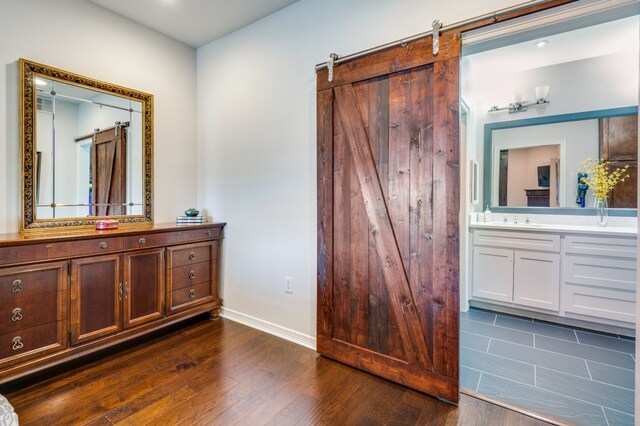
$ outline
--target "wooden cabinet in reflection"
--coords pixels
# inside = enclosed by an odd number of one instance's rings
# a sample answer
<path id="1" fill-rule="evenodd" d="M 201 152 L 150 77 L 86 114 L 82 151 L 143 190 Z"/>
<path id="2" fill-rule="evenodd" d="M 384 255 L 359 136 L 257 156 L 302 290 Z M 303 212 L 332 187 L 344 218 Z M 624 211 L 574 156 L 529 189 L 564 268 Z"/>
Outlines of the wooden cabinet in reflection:
<path id="1" fill-rule="evenodd" d="M 637 169 L 638 115 L 628 115 L 599 119 L 600 139 L 600 158 L 610 163 L 612 169 L 629 165 L 628 173 L 629 177 L 624 183 L 618 183 L 609 196 L 609 207 L 616 208 L 637 208 Z"/>

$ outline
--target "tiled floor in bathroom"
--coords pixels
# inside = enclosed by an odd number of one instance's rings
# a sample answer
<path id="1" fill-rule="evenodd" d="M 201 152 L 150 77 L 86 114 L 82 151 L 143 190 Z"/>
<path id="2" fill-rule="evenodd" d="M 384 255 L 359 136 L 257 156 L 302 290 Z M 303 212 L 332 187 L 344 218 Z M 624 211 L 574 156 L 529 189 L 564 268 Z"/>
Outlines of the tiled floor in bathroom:
<path id="1" fill-rule="evenodd" d="M 613 426 L 634 424 L 634 391 L 635 341 L 627 337 L 595 332 L 472 308 L 467 312 L 460 312 L 460 341 L 461 387 L 465 388 L 577 425 L 603 425 Z"/>

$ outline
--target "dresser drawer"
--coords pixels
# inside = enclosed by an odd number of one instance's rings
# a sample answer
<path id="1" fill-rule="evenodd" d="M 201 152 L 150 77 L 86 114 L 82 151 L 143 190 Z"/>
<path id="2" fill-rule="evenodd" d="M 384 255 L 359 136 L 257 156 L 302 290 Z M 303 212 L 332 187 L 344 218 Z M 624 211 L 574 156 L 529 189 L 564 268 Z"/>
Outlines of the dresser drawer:
<path id="1" fill-rule="evenodd" d="M 67 267 L 67 261 L 62 262 L 48 263 L 22 267 L 4 268 L 0 269 L 0 300 L 14 301 L 16 297 L 29 297 L 40 294 L 55 292 L 66 288 Z"/>
<path id="2" fill-rule="evenodd" d="M 84 256 L 114 252 L 123 250 L 124 244 L 124 238 L 118 237 L 112 237 L 110 238 L 104 238 L 75 241 L 61 242 L 55 242 L 47 245 L 49 252 L 49 258 L 72 257 Z"/>
<path id="3" fill-rule="evenodd" d="M 125 238 L 125 249 L 132 249 L 177 244 L 182 244 L 220 237 L 221 233 L 221 228 L 204 228 L 184 230 L 151 234 L 129 237 Z"/>
<path id="4" fill-rule="evenodd" d="M 194 265 L 186 265 L 181 267 L 170 269 L 171 279 L 171 286 L 173 291 L 186 287 L 211 281 L 211 262 L 201 262 Z"/>
<path id="5" fill-rule="evenodd" d="M 185 246 L 173 247 L 168 248 L 167 263 L 167 267 L 171 269 L 187 265 L 194 265 L 197 263 L 206 262 L 210 262 L 211 258 L 211 249 L 212 243 L 206 243 L 198 245 L 197 244 Z"/>
<path id="6" fill-rule="evenodd" d="M 172 291 L 171 298 L 171 308 L 173 309 L 184 305 L 201 302 L 211 298 L 211 286 L 209 281 L 205 283 L 202 283 Z"/>
<path id="7" fill-rule="evenodd" d="M 66 334 L 63 330 L 62 323 L 56 322 L 52 322 L 31 328 L 3 334 L 0 335 L 0 365 L 7 363 L 12 363 L 39 356 L 43 354 L 60 350 L 66 347 L 66 342 L 65 338 Z"/>
<path id="8" fill-rule="evenodd" d="M 52 293 L 44 293 L 29 297 L 19 296 L 12 299 L 4 298 L 0 299 L 0 322 L 2 325 L 3 332 L 11 332 L 24 329 L 31 328 L 38 325 L 54 322 L 61 320 L 58 310 L 58 304 L 66 296 L 66 292 L 56 292 Z"/>

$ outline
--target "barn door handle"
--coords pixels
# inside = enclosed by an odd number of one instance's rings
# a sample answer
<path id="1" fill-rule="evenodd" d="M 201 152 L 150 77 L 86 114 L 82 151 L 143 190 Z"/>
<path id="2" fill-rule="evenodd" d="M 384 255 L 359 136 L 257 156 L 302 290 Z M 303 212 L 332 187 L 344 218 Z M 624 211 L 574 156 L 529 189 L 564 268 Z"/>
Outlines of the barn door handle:
<path id="1" fill-rule="evenodd" d="M 24 346 L 21 336 L 17 336 L 12 339 L 12 349 L 15 351 L 23 348 Z"/>
<path id="2" fill-rule="evenodd" d="M 11 319 L 14 323 L 23 319 L 22 311 L 21 308 L 14 308 L 12 312 L 12 317 Z"/>
<path id="3" fill-rule="evenodd" d="M 432 37 L 433 51 L 433 55 L 436 56 L 439 54 L 440 46 L 439 39 L 440 33 L 440 29 L 442 26 L 442 22 L 437 19 L 432 22 Z"/>
<path id="4" fill-rule="evenodd" d="M 12 293 L 19 293 L 23 291 L 22 280 L 18 279 L 12 282 Z"/>

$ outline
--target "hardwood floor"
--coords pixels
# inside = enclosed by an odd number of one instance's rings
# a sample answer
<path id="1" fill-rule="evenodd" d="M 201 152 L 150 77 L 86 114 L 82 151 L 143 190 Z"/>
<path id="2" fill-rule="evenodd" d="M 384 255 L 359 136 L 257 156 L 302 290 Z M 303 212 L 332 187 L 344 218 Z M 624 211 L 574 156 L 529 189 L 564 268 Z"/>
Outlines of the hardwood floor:
<path id="1" fill-rule="evenodd" d="M 15 383 L 0 389 L 15 407 L 22 425 L 197 425 L 212 424 L 275 425 L 346 424 L 375 425 L 382 424 L 405 425 L 540 425 L 547 424 L 462 394 L 460 406 L 456 407 L 387 381 L 319 356 L 314 351 L 222 318 L 218 321 L 199 321 L 181 329 L 61 374 L 27 386 Z"/>

